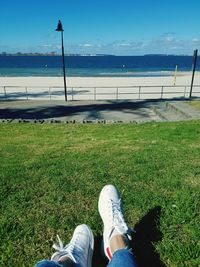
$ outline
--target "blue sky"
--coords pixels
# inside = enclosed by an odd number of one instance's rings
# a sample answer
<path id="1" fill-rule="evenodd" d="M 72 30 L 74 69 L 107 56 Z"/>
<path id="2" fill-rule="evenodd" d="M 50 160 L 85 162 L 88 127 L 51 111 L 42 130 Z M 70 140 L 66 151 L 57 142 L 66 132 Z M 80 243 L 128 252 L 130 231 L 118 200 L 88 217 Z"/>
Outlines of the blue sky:
<path id="1" fill-rule="evenodd" d="M 55 31 L 58 19 L 62 20 L 64 31 L 65 53 L 103 53 L 121 55 L 140 55 L 154 53 L 181 54 L 192 54 L 194 49 L 200 49 L 200 21 L 199 16 L 200 4 L 200 0 L 110 0 L 61 0 L 57 1 L 47 0 L 20 0 L 16 1 L 6 0 L 1 0 L 0 13 L 0 52 L 52 52 L 50 51 L 60 52 L 60 34 Z"/>

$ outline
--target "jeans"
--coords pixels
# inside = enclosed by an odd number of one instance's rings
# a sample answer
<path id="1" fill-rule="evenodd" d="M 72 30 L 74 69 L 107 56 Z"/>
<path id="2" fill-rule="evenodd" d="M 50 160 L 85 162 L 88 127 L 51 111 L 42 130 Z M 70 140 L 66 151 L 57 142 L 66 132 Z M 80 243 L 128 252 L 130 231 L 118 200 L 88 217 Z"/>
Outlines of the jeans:
<path id="1" fill-rule="evenodd" d="M 121 249 L 119 250 L 118 250 L 114 253 L 111 261 L 109 262 L 108 267 L 122 267 L 120 266 L 127 267 L 137 267 L 137 266 L 134 255 L 130 251 L 130 250 L 125 249 Z M 49 260 L 42 260 L 35 265 L 35 267 L 64 267 L 60 264 Z M 74 264 L 74 267 L 76 267 L 76 264 Z"/>

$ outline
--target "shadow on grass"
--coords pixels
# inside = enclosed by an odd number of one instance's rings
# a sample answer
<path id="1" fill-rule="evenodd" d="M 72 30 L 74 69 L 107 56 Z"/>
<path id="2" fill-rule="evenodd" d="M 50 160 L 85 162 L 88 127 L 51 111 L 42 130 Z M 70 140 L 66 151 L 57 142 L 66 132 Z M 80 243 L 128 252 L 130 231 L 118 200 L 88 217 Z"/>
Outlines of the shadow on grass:
<path id="1" fill-rule="evenodd" d="M 132 249 L 137 261 L 138 267 L 166 267 L 166 265 L 161 262 L 159 254 L 156 251 L 153 244 L 162 240 L 162 234 L 159 229 L 161 210 L 161 206 L 157 206 L 150 210 L 135 226 L 136 233 L 133 236 L 131 244 Z M 93 259 L 93 266 L 97 266 L 106 267 L 108 262 L 101 252 L 102 250 L 101 248 L 102 236 L 96 236 L 95 239 Z"/>
<path id="2" fill-rule="evenodd" d="M 94 240 L 94 251 L 93 255 L 92 266 L 102 267 L 106 267 L 108 263 L 108 261 L 104 255 L 103 256 L 102 243 L 102 236 L 98 235 L 100 236 L 95 237 Z"/>
<path id="3" fill-rule="evenodd" d="M 163 236 L 160 230 L 159 229 L 161 212 L 161 208 L 160 206 L 156 206 L 156 207 L 152 209 L 136 224 L 134 228 L 136 232 L 133 237 L 131 246 L 136 257 L 137 262 L 139 267 L 147 267 L 151 266 L 156 267 L 166 267 L 166 265 L 161 262 L 160 257 L 153 244 L 154 243 L 161 241 Z"/>

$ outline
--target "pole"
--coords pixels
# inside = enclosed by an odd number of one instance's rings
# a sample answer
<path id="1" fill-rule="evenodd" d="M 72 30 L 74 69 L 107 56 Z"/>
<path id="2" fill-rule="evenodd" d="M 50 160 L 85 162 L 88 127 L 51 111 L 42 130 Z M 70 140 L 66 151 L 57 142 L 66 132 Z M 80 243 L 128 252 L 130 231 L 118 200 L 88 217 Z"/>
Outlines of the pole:
<path id="1" fill-rule="evenodd" d="M 192 78 L 190 92 L 189 98 L 193 97 L 192 96 L 192 92 L 194 79 L 195 72 L 197 59 L 198 50 L 196 50 L 198 49 L 194 50 L 193 59 L 193 69 Z"/>
<path id="2" fill-rule="evenodd" d="M 141 88 L 141 86 L 139 86 L 139 100 L 140 100 Z"/>
<path id="3" fill-rule="evenodd" d="M 6 87 L 4 85 L 4 90 L 5 100 L 7 100 L 7 98 Z"/>
<path id="4" fill-rule="evenodd" d="M 178 67 L 178 65 L 176 65 L 174 75 L 174 87 L 176 84 L 176 79 Z"/>
<path id="5" fill-rule="evenodd" d="M 163 94 L 164 86 L 162 86 L 161 93 L 161 100 L 163 98 Z"/>
<path id="6" fill-rule="evenodd" d="M 66 80 L 65 65 L 64 50 L 63 34 L 63 31 L 61 31 L 61 35 L 62 47 L 62 56 L 63 70 L 64 85 L 65 99 L 66 102 L 67 100 L 67 93 Z"/>

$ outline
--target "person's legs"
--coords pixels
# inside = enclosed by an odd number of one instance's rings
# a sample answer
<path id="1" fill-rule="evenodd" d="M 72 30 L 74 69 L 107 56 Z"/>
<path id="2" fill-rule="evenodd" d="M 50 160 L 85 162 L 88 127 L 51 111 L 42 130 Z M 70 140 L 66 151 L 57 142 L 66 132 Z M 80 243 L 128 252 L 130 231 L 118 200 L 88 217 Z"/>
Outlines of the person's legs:
<path id="1" fill-rule="evenodd" d="M 52 256 L 50 261 L 48 260 L 44 260 L 39 262 L 34 266 L 37 267 L 91 267 L 92 257 L 94 245 L 94 240 L 92 232 L 89 227 L 83 224 L 84 225 L 79 225 L 75 230 L 73 234 L 73 236 L 69 244 L 64 247 L 62 242 L 58 236 L 59 245 L 55 245 L 53 246 L 56 251 Z"/>
<path id="2" fill-rule="evenodd" d="M 128 248 L 129 246 L 129 241 L 127 237 L 123 235 L 114 235 L 110 240 L 110 248 L 113 255 L 114 253 L 114 252 L 120 249 Z"/>
<path id="3" fill-rule="evenodd" d="M 123 235 L 116 235 L 112 237 L 110 241 L 110 245 L 112 256 L 113 254 L 111 261 L 110 261 L 108 266 L 111 267 L 122 267 L 120 266 L 127 267 L 137 267 L 137 266 L 134 255 L 133 254 L 129 248 L 128 250 L 129 244 L 129 240 Z"/>
<path id="4" fill-rule="evenodd" d="M 115 267 L 119 266 L 128 267 L 136 267 L 135 259 L 133 255 L 129 249 L 129 241 L 131 238 L 130 229 L 127 225 L 124 219 L 121 201 L 119 194 L 115 187 L 111 185 L 106 185 L 102 190 L 100 194 L 98 206 L 100 215 L 103 221 L 104 227 L 103 238 L 104 246 L 104 250 L 105 254 L 110 261 L 109 266 Z"/>
<path id="5" fill-rule="evenodd" d="M 111 260 L 108 265 L 108 267 L 137 267 L 136 261 L 134 256 L 130 250 L 126 249 L 120 249 L 116 251 L 115 251 Z"/>
<path id="6" fill-rule="evenodd" d="M 64 267 L 58 263 L 54 262 L 55 261 L 45 260 L 41 260 L 43 261 L 39 261 L 34 267 Z"/>

